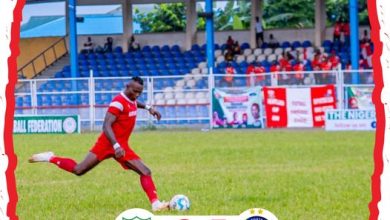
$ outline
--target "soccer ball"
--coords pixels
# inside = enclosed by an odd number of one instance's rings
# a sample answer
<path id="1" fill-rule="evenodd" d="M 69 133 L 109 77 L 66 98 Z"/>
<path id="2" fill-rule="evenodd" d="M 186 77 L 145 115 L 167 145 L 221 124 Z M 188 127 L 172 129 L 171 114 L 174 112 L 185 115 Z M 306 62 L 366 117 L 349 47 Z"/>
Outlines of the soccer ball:
<path id="1" fill-rule="evenodd" d="M 175 195 L 170 201 L 170 207 L 172 210 L 176 210 L 183 211 L 188 210 L 190 207 L 190 201 L 187 196 L 183 195 Z"/>

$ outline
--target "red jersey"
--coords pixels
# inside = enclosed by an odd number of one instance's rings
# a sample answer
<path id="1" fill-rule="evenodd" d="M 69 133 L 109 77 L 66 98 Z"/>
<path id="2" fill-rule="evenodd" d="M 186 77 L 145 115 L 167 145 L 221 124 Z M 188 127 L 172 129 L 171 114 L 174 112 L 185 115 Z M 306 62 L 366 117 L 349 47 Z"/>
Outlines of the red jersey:
<path id="1" fill-rule="evenodd" d="M 331 55 L 333 56 L 330 56 L 329 60 L 332 64 L 332 68 L 337 68 L 338 64 L 339 66 L 340 61 L 339 57 L 335 55 Z"/>
<path id="2" fill-rule="evenodd" d="M 293 70 L 297 72 L 298 73 L 294 73 L 296 74 L 294 75 L 296 79 L 303 79 L 304 77 L 304 75 L 300 72 L 304 71 L 304 65 L 301 63 L 296 63 L 298 64 L 294 65 Z"/>
<path id="3" fill-rule="evenodd" d="M 112 125 L 113 131 L 118 142 L 122 146 L 128 145 L 128 140 L 134 127 L 136 122 L 137 108 L 137 101 L 132 101 L 123 93 L 121 93 L 115 97 L 110 104 L 107 111 L 116 116 L 116 119 Z M 97 142 L 100 144 L 105 144 L 112 145 L 106 135 L 102 132 Z"/>
<path id="4" fill-rule="evenodd" d="M 256 79 L 257 77 L 257 81 L 263 81 L 265 79 L 265 75 L 263 73 L 267 72 L 266 71 L 264 67 L 260 66 L 256 66 L 254 69 L 254 73 L 257 75 Z"/>
<path id="5" fill-rule="evenodd" d="M 342 27 L 344 34 L 344 35 L 349 36 L 350 36 L 350 28 L 349 23 L 344 23 L 343 25 L 343 29 Z"/>
<path id="6" fill-rule="evenodd" d="M 336 36 L 340 36 L 341 34 L 342 28 L 343 28 L 342 24 L 337 22 L 334 27 L 334 35 Z"/>
<path id="7" fill-rule="evenodd" d="M 332 68 L 332 63 L 328 61 L 325 61 L 320 64 L 321 66 L 321 70 L 325 71 L 333 69 Z"/>
<path id="8" fill-rule="evenodd" d="M 255 69 L 254 65 L 250 65 L 247 67 L 246 74 L 248 75 L 253 74 Z"/>

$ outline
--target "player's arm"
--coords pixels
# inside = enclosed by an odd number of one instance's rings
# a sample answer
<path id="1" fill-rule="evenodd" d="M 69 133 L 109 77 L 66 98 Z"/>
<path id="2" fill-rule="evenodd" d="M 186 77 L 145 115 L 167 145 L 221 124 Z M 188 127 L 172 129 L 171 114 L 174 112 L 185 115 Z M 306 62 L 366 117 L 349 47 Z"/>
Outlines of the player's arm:
<path id="1" fill-rule="evenodd" d="M 160 120 L 161 118 L 161 114 L 151 106 L 147 105 L 145 105 L 145 104 L 138 101 L 137 102 L 137 108 L 146 109 L 148 111 L 149 111 L 150 114 L 157 118 L 157 120 Z"/>
<path id="2" fill-rule="evenodd" d="M 109 112 L 107 112 L 103 123 L 103 131 L 104 133 L 111 143 L 115 151 L 115 157 L 118 158 L 122 157 L 124 155 L 124 151 L 119 144 L 116 139 L 114 132 L 112 128 L 112 124 L 114 123 L 117 117 L 113 114 Z"/>

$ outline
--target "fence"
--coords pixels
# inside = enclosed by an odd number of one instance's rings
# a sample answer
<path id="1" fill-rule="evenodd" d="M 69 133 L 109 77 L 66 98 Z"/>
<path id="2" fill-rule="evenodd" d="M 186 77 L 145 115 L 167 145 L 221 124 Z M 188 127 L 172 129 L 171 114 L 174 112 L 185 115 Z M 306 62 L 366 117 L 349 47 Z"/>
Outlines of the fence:
<path id="1" fill-rule="evenodd" d="M 226 75 L 222 74 L 209 75 L 193 74 L 182 76 L 143 77 L 144 81 L 144 91 L 138 100 L 153 105 L 162 113 L 162 120 L 157 122 L 145 111 L 139 110 L 137 126 L 146 126 L 152 123 L 159 126 L 191 126 L 200 125 L 204 127 L 209 126 L 211 115 L 211 88 L 224 88 L 233 89 L 238 87 L 257 86 L 290 87 L 310 87 L 328 84 L 334 84 L 336 88 L 338 109 L 359 108 L 373 108 L 371 101 L 371 93 L 374 86 L 372 82 L 372 71 L 333 71 L 329 72 L 291 72 L 269 73 L 251 77 L 244 74 L 236 74 L 231 81 L 227 80 Z M 123 90 L 130 77 L 88 77 L 90 78 L 60 79 L 44 79 L 20 80 L 21 87 L 15 92 L 16 102 L 15 115 L 42 115 L 75 114 L 80 115 L 82 130 L 99 130 L 104 118 L 106 110 L 112 98 Z M 351 74 L 360 74 L 361 84 L 350 84 Z"/>

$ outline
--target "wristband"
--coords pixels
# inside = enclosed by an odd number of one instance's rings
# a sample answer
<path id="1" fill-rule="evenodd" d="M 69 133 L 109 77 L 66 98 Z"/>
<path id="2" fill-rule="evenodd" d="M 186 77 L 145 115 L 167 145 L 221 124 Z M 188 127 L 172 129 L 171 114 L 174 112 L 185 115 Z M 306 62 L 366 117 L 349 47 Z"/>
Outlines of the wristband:
<path id="1" fill-rule="evenodd" d="M 153 106 L 147 105 L 145 105 L 145 109 L 149 111 L 152 107 Z"/>
<path id="2" fill-rule="evenodd" d="M 119 143 L 115 143 L 113 146 L 114 150 L 115 150 L 121 147 Z"/>

